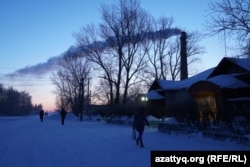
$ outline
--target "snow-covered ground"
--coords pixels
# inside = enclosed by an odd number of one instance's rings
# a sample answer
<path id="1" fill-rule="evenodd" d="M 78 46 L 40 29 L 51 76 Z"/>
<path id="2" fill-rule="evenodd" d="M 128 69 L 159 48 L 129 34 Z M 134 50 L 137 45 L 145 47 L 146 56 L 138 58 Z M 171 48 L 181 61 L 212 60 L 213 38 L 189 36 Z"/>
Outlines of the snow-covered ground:
<path id="1" fill-rule="evenodd" d="M 108 167 L 127 167 L 131 166 L 142 167 L 150 167 L 150 150 L 200 150 L 245 150 L 250 151 L 250 146 L 236 144 L 228 141 L 224 142 L 202 137 L 200 134 L 186 135 L 170 135 L 159 132 L 154 128 L 146 128 L 143 136 L 145 148 L 138 147 L 132 139 L 132 130 L 131 126 L 107 124 L 103 122 L 91 121 L 85 121 L 81 122 L 71 114 L 68 114 L 65 121 L 65 125 L 61 125 L 59 115 L 55 114 L 44 118 L 44 122 L 40 122 L 39 118 L 35 115 L 27 117 L 0 117 L 0 167 L 18 167 L 16 166 L 26 167 L 99 167 L 103 166 Z"/>

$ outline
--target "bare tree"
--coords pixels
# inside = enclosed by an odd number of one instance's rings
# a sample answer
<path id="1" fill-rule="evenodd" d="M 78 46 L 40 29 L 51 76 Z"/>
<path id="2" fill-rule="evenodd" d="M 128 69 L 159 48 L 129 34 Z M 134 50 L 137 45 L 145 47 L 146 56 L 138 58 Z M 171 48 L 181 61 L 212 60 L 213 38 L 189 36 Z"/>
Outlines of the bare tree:
<path id="1" fill-rule="evenodd" d="M 205 25 L 209 32 L 209 35 L 220 35 L 224 38 L 227 37 L 231 37 L 236 40 L 240 44 L 236 44 L 241 46 L 240 49 L 246 51 L 245 53 L 248 53 L 249 48 L 250 30 L 250 1 L 248 0 L 221 0 L 223 1 L 215 2 L 211 2 L 209 5 L 209 12 L 208 16 L 209 20 L 207 20 L 206 25 Z"/>
<path id="2" fill-rule="evenodd" d="M 58 73 L 53 73 L 52 78 L 53 83 L 56 85 L 56 89 L 55 93 L 56 93 L 58 97 L 57 101 L 59 106 L 57 107 L 63 107 L 68 108 L 73 110 L 73 113 L 78 114 L 79 110 L 80 102 L 81 98 L 80 97 L 81 90 L 80 87 L 82 83 L 81 82 L 83 78 L 89 78 L 90 73 L 90 69 L 88 61 L 81 56 L 76 52 L 68 52 L 61 58 L 60 63 L 61 68 L 56 72 Z M 87 82 L 84 82 L 84 86 L 86 86 Z"/>
<path id="3" fill-rule="evenodd" d="M 92 26 L 84 27 L 76 35 L 77 40 L 83 51 L 90 58 L 88 59 L 97 64 L 102 71 L 99 76 L 101 78 L 107 80 L 110 87 L 110 103 L 120 104 L 121 92 L 123 89 L 123 103 L 125 104 L 127 100 L 128 90 L 130 86 L 139 82 L 138 74 L 145 65 L 144 57 L 146 53 L 142 53 L 141 47 L 141 43 L 147 31 L 147 15 L 140 7 L 139 1 L 135 0 L 119 0 L 119 4 L 109 5 L 101 5 L 102 18 L 102 22 L 97 29 Z"/>
<path id="4" fill-rule="evenodd" d="M 110 88 L 109 84 L 107 80 L 101 79 L 103 80 L 99 80 L 99 84 L 97 85 L 96 85 L 94 94 L 91 96 L 94 97 L 94 101 L 93 102 L 98 104 L 102 103 L 100 104 L 111 104 L 110 93 L 109 88 Z"/>
<path id="5" fill-rule="evenodd" d="M 147 35 L 148 27 L 148 15 L 145 11 L 141 9 L 139 1 L 135 0 L 130 0 L 128 1 L 124 0 L 120 0 L 118 5 L 108 6 L 102 6 L 103 23 L 101 24 L 102 36 L 108 38 L 107 42 L 113 47 L 113 54 L 117 61 L 117 73 L 115 82 L 114 82 L 116 90 L 115 102 L 116 104 L 120 103 L 120 91 L 123 90 L 123 94 L 122 103 L 126 105 L 127 101 L 128 91 L 131 86 L 138 83 L 142 81 L 139 75 L 145 67 L 145 58 L 146 52 L 142 48 L 141 42 L 145 39 Z"/>
<path id="6" fill-rule="evenodd" d="M 180 44 L 178 36 L 177 38 L 174 38 L 173 43 L 172 41 L 167 51 L 167 57 L 165 65 L 166 67 L 164 68 L 168 68 L 168 71 L 166 72 L 170 73 L 170 76 L 166 76 L 166 77 L 162 79 L 166 79 L 175 80 L 177 79 L 180 72 L 180 63 L 181 65 L 180 46 L 181 48 Z"/>
<path id="7" fill-rule="evenodd" d="M 113 86 L 115 79 L 114 79 L 117 68 L 115 57 L 111 54 L 109 50 L 110 50 L 108 43 L 104 41 L 102 42 L 97 39 L 101 39 L 99 29 L 95 27 L 96 26 L 92 24 L 84 27 L 81 27 L 80 31 L 74 34 L 79 46 L 81 49 L 83 55 L 85 55 L 88 60 L 93 63 L 94 69 L 99 72 L 97 72 L 98 77 L 104 80 L 106 80 L 106 82 L 109 86 L 109 101 L 108 99 L 109 104 L 113 104 L 114 102 L 114 91 Z"/>
<path id="8" fill-rule="evenodd" d="M 153 22 L 149 21 L 150 17 L 149 14 L 140 8 L 140 4 L 138 0 L 119 0 L 117 4 L 111 5 L 101 5 L 102 22 L 98 26 L 92 25 L 81 27 L 80 31 L 74 34 L 83 55 L 86 56 L 89 61 L 93 63 L 94 69 L 98 71 L 98 78 L 102 80 L 100 83 L 105 86 L 105 91 L 102 89 L 97 89 L 102 91 L 103 97 L 107 97 L 108 104 L 117 104 L 121 103 L 126 104 L 128 100 L 130 89 L 136 88 L 138 84 L 146 86 L 152 83 L 144 83 L 149 81 L 149 78 L 166 79 L 170 76 L 174 81 L 179 73 L 179 40 L 176 44 L 176 39 L 170 38 L 172 36 L 180 34 L 180 30 L 176 28 L 171 28 L 173 20 L 170 18 L 163 17 L 157 21 Z M 194 47 L 197 41 L 194 41 L 189 49 L 190 56 L 201 52 L 200 47 Z M 109 88 L 109 92 L 107 95 L 107 84 Z M 191 62 L 198 60 L 193 58 Z"/>
<path id="9" fill-rule="evenodd" d="M 168 59 L 174 54 L 172 49 L 172 47 L 170 51 L 168 51 L 171 46 L 172 41 L 170 37 L 174 35 L 178 35 L 181 31 L 177 29 L 172 29 L 173 18 L 162 17 L 158 20 L 152 19 L 151 24 L 152 24 L 151 31 L 155 32 L 150 35 L 150 39 L 143 43 L 148 56 L 149 64 L 149 69 L 145 71 L 154 79 L 167 79 L 168 74 L 170 69 L 167 63 L 170 62 L 166 59 Z"/>
<path id="10" fill-rule="evenodd" d="M 173 27 L 173 18 L 163 17 L 157 20 L 152 19 L 152 31 L 154 32 L 148 40 L 144 44 L 144 48 L 147 52 L 149 63 L 149 68 L 145 72 L 150 75 L 152 79 L 162 79 L 167 80 L 165 79 L 175 80 L 178 78 L 180 71 L 180 39 L 179 41 L 181 30 Z M 193 32 L 188 35 L 187 49 L 188 65 L 198 62 L 200 59 L 199 55 L 203 54 L 205 51 L 204 47 L 197 44 L 202 40 L 200 33 Z"/>
<path id="11" fill-rule="evenodd" d="M 142 49 L 141 45 L 142 41 L 146 38 L 147 31 L 149 30 L 148 25 L 148 16 L 146 12 L 140 8 L 140 5 L 138 1 L 131 0 L 131 1 L 122 0 L 121 2 L 120 0 L 121 10 L 121 22 L 123 22 L 122 27 L 123 25 L 123 37 L 125 34 L 125 43 L 126 41 L 125 50 L 126 50 L 122 55 L 122 60 L 124 67 L 124 85 L 123 100 L 123 104 L 127 104 L 128 89 L 133 85 L 138 83 L 142 81 L 140 77 L 137 77 L 140 75 L 146 64 L 145 59 L 146 52 Z"/>

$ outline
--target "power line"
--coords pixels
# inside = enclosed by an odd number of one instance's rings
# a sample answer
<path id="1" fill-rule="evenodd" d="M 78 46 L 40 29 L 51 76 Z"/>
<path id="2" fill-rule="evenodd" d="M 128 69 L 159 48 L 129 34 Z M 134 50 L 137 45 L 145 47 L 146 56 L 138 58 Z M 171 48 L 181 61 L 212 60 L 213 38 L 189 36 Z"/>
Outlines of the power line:
<path id="1" fill-rule="evenodd" d="M 14 87 L 33 87 L 40 86 L 38 87 L 45 86 L 53 86 L 53 84 L 4 84 L 5 86 Z"/>
<path id="2" fill-rule="evenodd" d="M 52 78 L 39 76 L 23 75 L 16 75 L 16 74 L 12 76 L 7 76 L 4 74 L 0 74 L 0 80 L 6 80 L 4 81 L 9 80 L 9 81 L 13 80 L 24 81 L 30 80 L 28 81 L 48 81 L 48 82 L 52 80 L 50 79 Z"/>

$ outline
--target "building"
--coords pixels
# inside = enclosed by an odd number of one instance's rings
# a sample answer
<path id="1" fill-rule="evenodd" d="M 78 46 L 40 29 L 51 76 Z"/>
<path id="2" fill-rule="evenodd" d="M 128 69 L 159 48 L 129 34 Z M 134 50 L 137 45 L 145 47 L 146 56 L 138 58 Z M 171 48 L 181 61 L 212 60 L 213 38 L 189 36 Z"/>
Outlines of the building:
<path id="1" fill-rule="evenodd" d="M 156 112 L 158 117 L 165 116 L 174 116 L 181 121 L 191 121 L 201 123 L 208 123 L 222 121 L 230 122 L 234 118 L 241 115 L 249 120 L 250 112 L 250 58 L 230 58 L 224 57 L 216 67 L 207 70 L 189 78 L 180 81 L 156 80 L 152 83 L 147 95 L 151 112 Z"/>

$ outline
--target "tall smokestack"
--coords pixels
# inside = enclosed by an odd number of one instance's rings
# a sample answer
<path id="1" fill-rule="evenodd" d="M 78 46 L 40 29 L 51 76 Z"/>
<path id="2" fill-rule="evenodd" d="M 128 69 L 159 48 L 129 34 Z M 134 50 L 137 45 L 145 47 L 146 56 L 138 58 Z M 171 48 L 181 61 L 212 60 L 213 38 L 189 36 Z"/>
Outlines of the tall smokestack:
<path id="1" fill-rule="evenodd" d="M 186 32 L 181 32 L 180 42 L 181 46 L 179 47 L 181 47 L 180 50 L 181 62 L 180 69 L 181 67 L 180 72 L 180 80 L 184 80 L 184 79 L 188 78 L 187 60 L 187 47 L 186 49 L 187 44 L 186 39 L 187 37 Z"/>

